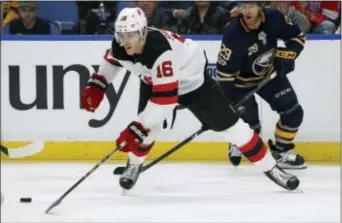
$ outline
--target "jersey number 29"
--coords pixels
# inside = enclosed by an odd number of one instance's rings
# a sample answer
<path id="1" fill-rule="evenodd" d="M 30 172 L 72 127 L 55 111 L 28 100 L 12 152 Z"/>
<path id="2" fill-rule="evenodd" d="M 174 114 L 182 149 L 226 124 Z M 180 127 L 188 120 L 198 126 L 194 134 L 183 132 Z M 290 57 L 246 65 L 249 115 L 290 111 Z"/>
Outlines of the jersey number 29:
<path id="1" fill-rule="evenodd" d="M 173 76 L 172 61 L 165 61 L 163 62 L 159 65 L 157 67 L 157 78 L 169 77 Z"/>

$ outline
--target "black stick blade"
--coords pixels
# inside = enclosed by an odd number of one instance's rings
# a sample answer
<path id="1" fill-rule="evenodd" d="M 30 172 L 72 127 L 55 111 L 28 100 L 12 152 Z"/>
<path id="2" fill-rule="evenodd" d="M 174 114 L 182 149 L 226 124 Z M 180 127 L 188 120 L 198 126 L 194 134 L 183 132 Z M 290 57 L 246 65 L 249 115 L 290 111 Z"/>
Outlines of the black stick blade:
<path id="1" fill-rule="evenodd" d="M 45 214 L 48 214 L 50 210 L 51 210 L 55 207 L 59 205 L 61 203 L 61 199 L 59 199 L 57 200 L 51 204 L 45 212 Z"/>

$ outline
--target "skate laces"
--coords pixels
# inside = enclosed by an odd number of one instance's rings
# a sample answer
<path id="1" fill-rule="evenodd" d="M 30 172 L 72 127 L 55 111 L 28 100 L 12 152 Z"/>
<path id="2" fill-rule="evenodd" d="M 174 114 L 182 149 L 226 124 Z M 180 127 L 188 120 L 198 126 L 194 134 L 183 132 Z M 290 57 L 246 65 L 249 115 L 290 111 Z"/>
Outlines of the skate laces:
<path id="1" fill-rule="evenodd" d="M 297 154 L 295 152 L 291 151 L 287 151 L 287 152 L 282 153 L 283 159 L 289 161 L 295 162 L 296 160 Z"/>
<path id="2" fill-rule="evenodd" d="M 284 172 L 277 168 L 274 168 L 271 172 L 271 173 L 274 177 L 275 178 L 279 180 L 285 185 L 286 185 L 286 183 L 292 176 L 289 174 Z"/>
<path id="3" fill-rule="evenodd" d="M 139 173 L 140 169 L 140 166 L 142 165 L 136 164 L 128 164 L 128 165 L 124 173 L 123 172 L 123 177 L 126 177 L 132 179 L 137 177 Z"/>
<path id="4" fill-rule="evenodd" d="M 242 156 L 242 154 L 238 147 L 236 145 L 232 145 L 230 148 L 229 152 L 232 157 L 238 157 Z"/>

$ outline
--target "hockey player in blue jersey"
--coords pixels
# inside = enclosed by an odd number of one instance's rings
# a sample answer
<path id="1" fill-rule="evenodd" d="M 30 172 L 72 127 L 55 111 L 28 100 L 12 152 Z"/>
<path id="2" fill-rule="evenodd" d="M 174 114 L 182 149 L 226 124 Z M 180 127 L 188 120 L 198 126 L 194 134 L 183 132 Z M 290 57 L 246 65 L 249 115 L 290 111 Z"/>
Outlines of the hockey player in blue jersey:
<path id="1" fill-rule="evenodd" d="M 305 42 L 305 36 L 296 25 L 295 25 L 279 11 L 271 8 L 263 8 L 261 2 L 253 2 L 249 1 L 239 3 L 240 15 L 230 21 L 227 25 L 223 36 L 222 43 L 217 62 L 217 78 L 226 96 L 230 99 L 237 102 L 243 98 L 246 94 L 254 88 L 265 78 L 269 77 L 272 73 L 276 72 L 277 76 L 261 89 L 257 94 L 270 105 L 271 109 L 279 114 L 279 119 L 276 124 L 275 133 L 275 141 L 269 140 L 269 146 L 273 155 L 277 161 L 278 166 L 282 168 L 301 169 L 306 167 L 305 161 L 303 157 L 293 151 L 295 146 L 293 141 L 302 122 L 304 113 L 302 107 L 298 101 L 297 96 L 287 77 L 295 68 L 295 61 L 303 50 Z M 254 97 L 244 104 L 244 112 L 240 115 L 244 121 L 249 124 L 251 128 L 260 133 L 261 129 L 261 125 L 258 112 L 258 105 Z M 229 147 L 229 159 L 235 166 L 239 165 L 242 156 L 240 151 L 236 146 L 231 144 Z M 278 43 L 278 39 L 284 40 L 285 47 L 279 47 Z"/>

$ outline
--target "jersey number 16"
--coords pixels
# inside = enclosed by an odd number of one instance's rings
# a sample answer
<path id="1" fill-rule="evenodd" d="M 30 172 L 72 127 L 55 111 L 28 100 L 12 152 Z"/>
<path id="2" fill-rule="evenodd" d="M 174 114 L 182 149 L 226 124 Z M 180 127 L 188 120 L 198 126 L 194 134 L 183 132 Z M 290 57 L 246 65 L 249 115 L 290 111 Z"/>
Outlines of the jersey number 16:
<path id="1" fill-rule="evenodd" d="M 157 67 L 157 78 L 169 77 L 173 76 L 172 61 L 165 61 L 163 62 L 159 65 Z"/>

